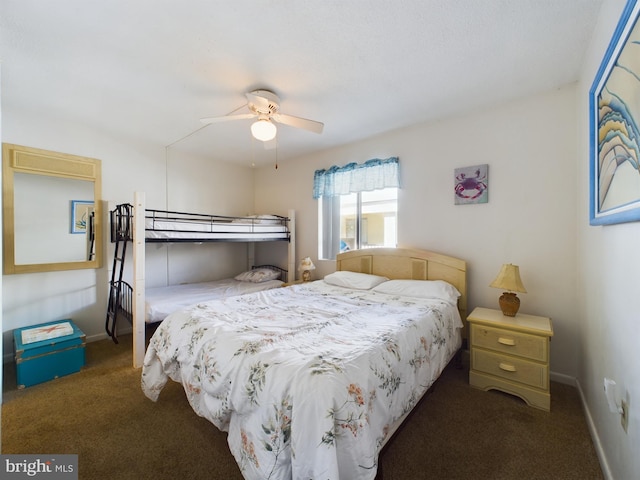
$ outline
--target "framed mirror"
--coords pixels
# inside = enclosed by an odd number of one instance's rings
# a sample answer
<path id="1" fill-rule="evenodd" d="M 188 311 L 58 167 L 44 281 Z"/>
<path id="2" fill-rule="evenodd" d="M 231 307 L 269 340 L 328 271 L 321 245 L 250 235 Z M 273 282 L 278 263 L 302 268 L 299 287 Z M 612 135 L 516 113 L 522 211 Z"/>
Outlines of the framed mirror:
<path id="1" fill-rule="evenodd" d="M 102 251 L 101 199 L 101 164 L 100 160 L 5 143 L 2 152 L 3 174 L 3 274 L 12 274 L 96 268 L 101 267 Z"/>

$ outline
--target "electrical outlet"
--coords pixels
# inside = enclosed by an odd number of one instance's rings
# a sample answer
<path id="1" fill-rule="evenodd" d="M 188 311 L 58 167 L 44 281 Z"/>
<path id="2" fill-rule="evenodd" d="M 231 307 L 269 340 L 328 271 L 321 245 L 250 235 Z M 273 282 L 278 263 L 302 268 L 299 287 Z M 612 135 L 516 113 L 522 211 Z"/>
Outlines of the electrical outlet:
<path id="1" fill-rule="evenodd" d="M 622 411 L 621 416 L 621 425 L 625 432 L 626 433 L 627 433 L 628 425 L 628 402 L 622 399 L 621 403 L 621 407 Z"/>

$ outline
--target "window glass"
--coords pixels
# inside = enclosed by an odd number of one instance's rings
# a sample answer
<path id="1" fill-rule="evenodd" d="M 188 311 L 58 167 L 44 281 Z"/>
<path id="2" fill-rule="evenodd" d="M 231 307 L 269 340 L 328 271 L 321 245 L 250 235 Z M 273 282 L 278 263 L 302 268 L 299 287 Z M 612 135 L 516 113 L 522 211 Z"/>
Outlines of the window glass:
<path id="1" fill-rule="evenodd" d="M 397 231 L 396 227 L 397 211 L 397 188 L 388 188 L 381 190 L 376 190 L 368 192 L 361 192 L 361 209 L 360 207 L 361 222 L 360 248 L 385 247 L 395 247 L 397 244 Z"/>
<path id="2" fill-rule="evenodd" d="M 319 199 L 319 213 L 321 237 L 319 243 L 320 249 L 319 258 L 328 259 L 335 259 L 336 253 L 357 249 L 379 247 L 397 247 L 397 188 L 386 188 L 377 190 L 354 193 Z"/>

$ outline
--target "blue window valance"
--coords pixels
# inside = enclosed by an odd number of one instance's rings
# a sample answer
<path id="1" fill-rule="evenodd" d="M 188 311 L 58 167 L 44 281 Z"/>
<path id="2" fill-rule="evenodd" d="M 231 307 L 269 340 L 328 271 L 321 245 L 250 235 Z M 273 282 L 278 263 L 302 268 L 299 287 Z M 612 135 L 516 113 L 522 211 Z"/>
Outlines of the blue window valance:
<path id="1" fill-rule="evenodd" d="M 360 164 L 353 162 L 340 167 L 334 165 L 328 169 L 315 170 L 314 181 L 313 198 L 328 197 L 364 191 L 369 191 L 394 187 L 399 188 L 399 162 L 397 157 L 392 157 L 385 159 L 373 159 Z"/>

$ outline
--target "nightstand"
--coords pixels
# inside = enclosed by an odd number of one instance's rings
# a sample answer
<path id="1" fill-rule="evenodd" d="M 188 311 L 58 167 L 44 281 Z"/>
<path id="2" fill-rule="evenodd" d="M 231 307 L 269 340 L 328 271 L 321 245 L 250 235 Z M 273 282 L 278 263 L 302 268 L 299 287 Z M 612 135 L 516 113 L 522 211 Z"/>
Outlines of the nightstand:
<path id="1" fill-rule="evenodd" d="M 550 339 L 553 335 L 552 323 L 550 318 L 517 313 L 515 317 L 504 316 L 500 310 L 478 307 L 467 317 L 470 327 L 470 366 L 469 381 L 471 386 L 485 390 L 496 389 L 522 398 L 528 405 L 550 411 L 549 362 Z"/>

